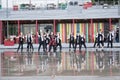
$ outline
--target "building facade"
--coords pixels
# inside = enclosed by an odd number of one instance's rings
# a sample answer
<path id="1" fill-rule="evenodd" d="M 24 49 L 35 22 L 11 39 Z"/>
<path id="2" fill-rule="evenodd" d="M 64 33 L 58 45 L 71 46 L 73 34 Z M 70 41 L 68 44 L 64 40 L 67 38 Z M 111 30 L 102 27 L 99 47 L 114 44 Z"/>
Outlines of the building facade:
<path id="1" fill-rule="evenodd" d="M 0 15 L 3 15 L 1 16 L 0 17 L 0 43 L 3 44 L 4 42 L 4 40 L 14 38 L 12 37 L 17 37 L 20 33 L 21 31 L 24 35 L 27 34 L 29 32 L 31 32 L 34 36 L 34 42 L 37 43 L 38 41 L 36 34 L 38 33 L 35 33 L 41 31 L 39 30 L 46 31 L 47 29 L 50 31 L 55 33 L 55 34 L 59 32 L 61 36 L 62 42 L 68 42 L 68 38 L 70 33 L 74 33 L 74 37 L 78 33 L 82 34 L 83 32 L 86 38 L 86 42 L 94 42 L 95 38 L 95 36 L 100 29 L 101 29 L 105 36 L 105 38 L 106 38 L 109 31 L 112 30 L 113 30 L 115 34 L 116 30 L 119 26 L 120 20 L 119 7 L 118 3 L 117 5 L 106 5 L 108 6 L 100 5 L 92 5 L 92 3 L 90 2 L 85 3 L 82 5 L 78 5 L 80 4 L 75 1 L 70 1 L 66 3 L 60 3 L 62 4 L 54 8 L 54 4 L 50 4 L 43 8 L 39 8 L 35 6 L 33 7 L 31 7 L 31 2 L 28 6 L 28 4 L 24 4 L 24 8 L 16 7 L 15 6 L 11 9 L 12 8 L 6 8 L 0 9 Z M 27 7 L 25 6 L 27 5 Z"/>

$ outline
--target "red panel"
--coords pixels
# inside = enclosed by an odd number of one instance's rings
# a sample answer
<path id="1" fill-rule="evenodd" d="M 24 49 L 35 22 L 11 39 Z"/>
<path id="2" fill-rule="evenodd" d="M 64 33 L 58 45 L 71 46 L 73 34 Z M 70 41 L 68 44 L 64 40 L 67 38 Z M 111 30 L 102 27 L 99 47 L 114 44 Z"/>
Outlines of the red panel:
<path id="1" fill-rule="evenodd" d="M 54 30 L 54 34 L 56 34 L 56 20 L 54 20 L 53 23 Z"/>
<path id="2" fill-rule="evenodd" d="M 75 22 L 73 18 L 73 20 L 72 23 L 73 21 L 72 26 L 72 32 L 74 36 L 74 26 Z"/>
<path id="3" fill-rule="evenodd" d="M 109 17 L 109 19 L 110 31 L 112 28 L 111 17 L 110 19 Z"/>
<path id="4" fill-rule="evenodd" d="M 4 40 L 4 45 L 7 46 L 14 46 L 14 41 L 6 40 Z"/>
<path id="5" fill-rule="evenodd" d="M 2 32 L 2 21 L 0 21 L 0 43 L 1 45 L 3 41 Z"/>
<path id="6" fill-rule="evenodd" d="M 20 21 L 18 19 L 18 35 L 20 35 Z"/>
<path id="7" fill-rule="evenodd" d="M 14 5 L 13 8 L 14 11 L 17 11 L 18 9 L 18 5 Z"/>
<path id="8" fill-rule="evenodd" d="M 37 34 L 38 30 L 38 21 L 36 19 L 36 43 L 38 43 L 38 38 Z"/>
<path id="9" fill-rule="evenodd" d="M 92 43 L 94 40 L 94 35 L 93 37 L 94 33 L 93 22 L 92 18 L 91 20 L 91 24 L 92 32 Z"/>

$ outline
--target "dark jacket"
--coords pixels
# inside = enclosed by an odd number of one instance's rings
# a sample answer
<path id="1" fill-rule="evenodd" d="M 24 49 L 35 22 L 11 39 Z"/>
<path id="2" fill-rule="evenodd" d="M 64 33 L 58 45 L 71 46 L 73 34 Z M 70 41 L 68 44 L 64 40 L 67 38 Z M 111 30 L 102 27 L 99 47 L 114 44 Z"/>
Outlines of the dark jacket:
<path id="1" fill-rule="evenodd" d="M 78 44 L 81 42 L 81 37 L 82 36 L 78 35 L 76 37 L 75 43 Z"/>
<path id="2" fill-rule="evenodd" d="M 108 41 L 113 41 L 113 37 L 112 33 L 109 33 L 108 36 Z"/>
<path id="3" fill-rule="evenodd" d="M 74 36 L 70 35 L 70 41 L 68 42 L 73 43 L 74 43 Z"/>
<path id="4" fill-rule="evenodd" d="M 31 36 L 27 36 L 27 43 L 31 43 L 32 41 L 32 40 Z"/>
<path id="5" fill-rule="evenodd" d="M 20 36 L 19 39 L 19 44 L 23 44 L 24 42 L 24 38 Z"/>

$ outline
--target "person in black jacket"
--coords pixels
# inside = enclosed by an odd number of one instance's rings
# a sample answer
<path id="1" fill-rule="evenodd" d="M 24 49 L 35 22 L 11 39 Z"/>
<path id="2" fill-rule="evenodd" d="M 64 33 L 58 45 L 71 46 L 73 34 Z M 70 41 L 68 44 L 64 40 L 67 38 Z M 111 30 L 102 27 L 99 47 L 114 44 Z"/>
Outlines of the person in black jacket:
<path id="1" fill-rule="evenodd" d="M 94 47 L 93 45 L 94 49 L 96 45 L 97 45 L 98 41 L 98 32 L 95 36 Z"/>
<path id="2" fill-rule="evenodd" d="M 74 37 L 73 33 L 70 34 L 69 43 L 69 50 L 71 50 L 71 43 L 74 50 Z"/>
<path id="3" fill-rule="evenodd" d="M 103 49 L 104 45 L 104 36 L 101 31 L 100 29 L 100 32 L 98 34 L 98 45 L 97 45 L 100 49 L 100 44 L 101 44 Z"/>
<path id="4" fill-rule="evenodd" d="M 119 27 L 117 27 L 115 34 L 115 39 L 118 44 L 119 41 Z"/>
<path id="5" fill-rule="evenodd" d="M 59 50 L 61 51 L 62 47 L 61 43 L 60 34 L 58 34 L 55 36 L 56 46 L 56 51 L 58 46 L 59 46 Z"/>
<path id="6" fill-rule="evenodd" d="M 48 51 L 48 47 L 50 40 L 50 36 L 49 35 L 51 34 L 47 33 L 45 35 L 45 51 Z"/>
<path id="7" fill-rule="evenodd" d="M 78 34 L 76 35 L 75 46 L 75 52 L 76 50 L 77 45 L 79 45 L 79 52 L 80 50 L 81 42 L 80 44 L 81 40 L 81 38 L 80 34 Z"/>
<path id="8" fill-rule="evenodd" d="M 113 35 L 111 31 L 110 31 L 107 37 L 108 41 L 108 44 L 107 46 L 108 48 L 110 43 L 111 45 L 111 49 L 113 46 Z"/>
<path id="9" fill-rule="evenodd" d="M 45 37 L 43 33 L 41 32 L 42 33 L 37 33 L 38 35 L 38 39 L 39 43 L 38 52 L 40 51 L 41 45 L 43 46 L 43 50 L 45 53 Z"/>
<path id="10" fill-rule="evenodd" d="M 33 51 L 34 49 L 32 43 L 32 35 L 29 33 L 31 32 L 29 32 L 26 37 L 27 41 L 27 51 L 28 51 L 32 48 Z"/>
<path id="11" fill-rule="evenodd" d="M 21 46 L 21 52 L 23 52 L 23 49 L 24 37 L 22 33 L 20 33 L 19 38 L 19 47 L 18 45 L 17 52 L 18 52 Z"/>
<path id="12" fill-rule="evenodd" d="M 81 45 L 80 48 L 80 50 L 83 44 L 84 48 L 86 48 L 85 39 L 85 38 L 84 34 L 81 34 L 81 43 L 80 41 Z"/>

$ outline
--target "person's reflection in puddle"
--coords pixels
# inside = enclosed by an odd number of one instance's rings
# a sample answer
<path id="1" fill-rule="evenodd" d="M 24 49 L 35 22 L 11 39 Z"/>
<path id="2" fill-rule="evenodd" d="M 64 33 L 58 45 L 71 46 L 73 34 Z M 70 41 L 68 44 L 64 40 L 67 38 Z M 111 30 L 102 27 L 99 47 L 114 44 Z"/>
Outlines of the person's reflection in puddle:
<path id="1" fill-rule="evenodd" d="M 120 55 L 119 51 L 114 52 L 116 53 L 115 56 L 115 63 L 114 64 L 116 68 L 119 68 L 120 64 Z"/>
<path id="2" fill-rule="evenodd" d="M 19 62 L 20 72 L 23 72 L 25 68 L 25 63 L 24 59 L 25 57 L 22 51 L 21 54 L 20 52 L 18 59 L 19 57 Z"/>
<path id="3" fill-rule="evenodd" d="M 110 68 L 114 65 L 113 58 L 113 51 L 110 51 L 108 55 L 108 65 Z"/>
<path id="4" fill-rule="evenodd" d="M 27 65 L 33 65 L 33 52 L 29 52 L 25 55 L 26 57 L 25 56 L 26 64 Z"/>
<path id="5" fill-rule="evenodd" d="M 86 62 L 86 57 L 85 59 L 86 51 L 79 51 L 81 52 L 77 51 L 75 54 L 75 58 L 77 69 L 78 72 L 82 71 L 80 70 L 85 70 Z"/>
<path id="6" fill-rule="evenodd" d="M 104 57 L 104 51 L 102 50 L 99 51 L 98 49 L 96 52 L 96 62 L 97 66 L 96 64 L 97 69 L 101 72 L 104 70 L 105 66 L 104 63 L 105 65 L 104 60 L 105 62 Z"/>

